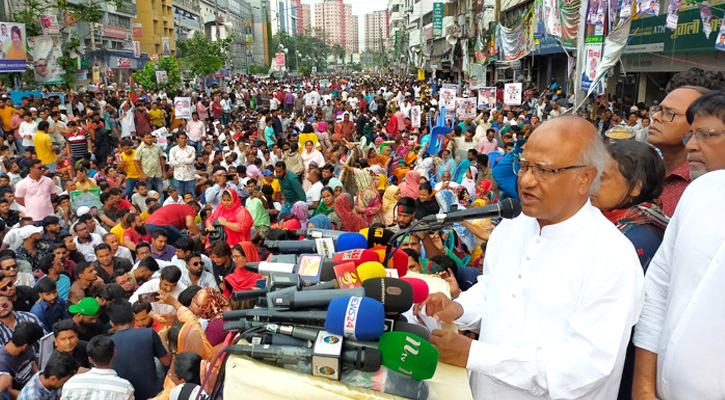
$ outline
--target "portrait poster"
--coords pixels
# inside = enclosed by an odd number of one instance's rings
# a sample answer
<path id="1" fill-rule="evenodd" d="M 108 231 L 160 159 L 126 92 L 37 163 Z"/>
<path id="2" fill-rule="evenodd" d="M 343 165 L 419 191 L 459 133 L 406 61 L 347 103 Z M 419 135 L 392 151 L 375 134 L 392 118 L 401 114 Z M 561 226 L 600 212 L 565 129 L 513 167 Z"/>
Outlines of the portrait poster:
<path id="1" fill-rule="evenodd" d="M 191 97 L 174 97 L 174 108 L 175 118 L 180 119 L 192 119 L 191 110 Z"/>
<path id="2" fill-rule="evenodd" d="M 721 51 L 725 51 L 725 18 L 723 18 L 721 25 L 719 29 L 718 37 L 716 38 L 715 47 L 717 50 Z"/>
<path id="3" fill-rule="evenodd" d="M 59 26 L 57 18 L 55 15 L 41 15 L 40 17 L 43 36 L 55 36 L 59 35 Z"/>
<path id="4" fill-rule="evenodd" d="M 475 119 L 477 111 L 477 97 L 462 98 L 458 97 L 460 98 L 456 98 L 456 116 L 459 121 L 467 120 L 471 120 Z"/>
<path id="5" fill-rule="evenodd" d="M 504 102 L 506 105 L 515 106 L 521 105 L 522 93 L 522 83 L 507 83 L 504 87 Z"/>
<path id="6" fill-rule="evenodd" d="M 86 206 L 90 208 L 98 208 L 103 206 L 100 199 L 101 190 L 97 188 L 95 189 L 90 189 L 87 191 L 73 191 L 70 193 L 71 209 L 76 210 L 82 206 Z"/>
<path id="7" fill-rule="evenodd" d="M 0 22 L 0 73 L 5 72 L 25 72 L 27 63 L 27 41 L 25 28 L 25 24 L 20 24 L 8 22 Z"/>
<path id="8" fill-rule="evenodd" d="M 701 18 L 703 25 L 703 32 L 708 39 L 711 33 L 711 29 L 712 13 L 711 9 L 708 3 L 704 2 L 699 5 Z"/>
<path id="9" fill-rule="evenodd" d="M 161 84 L 163 83 L 167 83 L 168 81 L 168 76 L 166 71 L 161 70 L 161 71 L 155 71 L 157 83 Z"/>
<path id="10" fill-rule="evenodd" d="M 659 15 L 659 11 L 660 5 L 659 0 L 637 0 L 637 16 L 655 15 L 653 16 Z"/>
<path id="11" fill-rule="evenodd" d="M 494 109 L 496 101 L 496 87 L 480 87 L 478 90 L 478 104 L 479 108 L 483 108 Z"/>
<path id="12" fill-rule="evenodd" d="M 34 79 L 36 83 L 47 84 L 63 84 L 64 82 L 62 75 L 64 71 L 58 63 L 58 59 L 62 56 L 61 42 L 58 37 L 46 36 L 35 36 L 28 38 L 29 51 L 28 49 L 28 60 L 33 67 L 34 73 Z"/>
<path id="13" fill-rule="evenodd" d="M 455 116 L 456 104 L 457 92 L 457 88 L 444 87 L 439 90 L 439 107 L 445 107 L 446 114 L 446 118 L 452 118 Z"/>
<path id="14" fill-rule="evenodd" d="M 411 109 L 411 127 L 416 128 L 420 128 L 421 124 L 421 106 L 417 105 L 418 106 L 413 106 Z"/>

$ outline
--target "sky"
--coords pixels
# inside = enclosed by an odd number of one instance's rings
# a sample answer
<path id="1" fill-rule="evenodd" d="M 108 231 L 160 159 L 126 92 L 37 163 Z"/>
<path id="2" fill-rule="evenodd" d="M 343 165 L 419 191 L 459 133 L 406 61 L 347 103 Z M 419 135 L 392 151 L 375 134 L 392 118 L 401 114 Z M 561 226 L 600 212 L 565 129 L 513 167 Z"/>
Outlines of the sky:
<path id="1" fill-rule="evenodd" d="M 352 5 L 352 9 L 353 15 L 358 15 L 359 25 L 359 46 L 360 52 L 364 51 L 364 15 L 372 12 L 386 9 L 388 1 L 386 0 L 345 0 L 344 3 Z M 322 1 L 318 0 L 302 0 L 302 4 L 308 4 L 313 5 Z M 311 7 L 312 13 L 312 23 L 314 27 L 314 6 Z"/>

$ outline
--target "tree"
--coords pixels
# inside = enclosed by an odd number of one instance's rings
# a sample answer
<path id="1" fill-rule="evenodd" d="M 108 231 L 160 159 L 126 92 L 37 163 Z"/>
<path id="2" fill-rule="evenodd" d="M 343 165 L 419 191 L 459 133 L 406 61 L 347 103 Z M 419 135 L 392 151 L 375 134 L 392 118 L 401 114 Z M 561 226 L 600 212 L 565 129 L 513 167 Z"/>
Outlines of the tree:
<path id="1" fill-rule="evenodd" d="M 144 69 L 133 73 L 133 79 L 145 89 L 150 90 L 158 90 L 163 89 L 168 92 L 179 88 L 183 85 L 179 71 L 177 59 L 174 57 L 164 57 L 156 61 L 151 61 L 146 64 Z M 167 75 L 167 81 L 163 83 L 158 83 L 156 75 L 156 71 L 165 71 Z"/>
<path id="2" fill-rule="evenodd" d="M 216 72 L 224 65 L 228 58 L 228 54 L 233 41 L 234 35 L 212 42 L 207 36 L 196 35 L 190 39 L 182 40 L 177 42 L 177 49 L 180 55 L 181 63 L 185 70 L 195 76 L 206 76 Z"/>

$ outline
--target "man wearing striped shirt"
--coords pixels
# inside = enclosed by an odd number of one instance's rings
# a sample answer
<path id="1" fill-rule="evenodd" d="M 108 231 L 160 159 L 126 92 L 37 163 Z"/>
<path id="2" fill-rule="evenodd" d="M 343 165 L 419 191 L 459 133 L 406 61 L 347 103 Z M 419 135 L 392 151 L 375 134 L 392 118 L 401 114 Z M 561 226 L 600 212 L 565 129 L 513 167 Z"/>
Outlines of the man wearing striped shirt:
<path id="1" fill-rule="evenodd" d="M 134 388 L 130 382 L 118 376 L 116 372 L 112 367 L 112 361 L 115 356 L 115 345 L 112 339 L 106 335 L 100 335 L 92 338 L 87 346 L 87 352 L 94 366 L 87 373 L 75 375 L 63 385 L 61 400 L 129 400 L 134 399 Z"/>

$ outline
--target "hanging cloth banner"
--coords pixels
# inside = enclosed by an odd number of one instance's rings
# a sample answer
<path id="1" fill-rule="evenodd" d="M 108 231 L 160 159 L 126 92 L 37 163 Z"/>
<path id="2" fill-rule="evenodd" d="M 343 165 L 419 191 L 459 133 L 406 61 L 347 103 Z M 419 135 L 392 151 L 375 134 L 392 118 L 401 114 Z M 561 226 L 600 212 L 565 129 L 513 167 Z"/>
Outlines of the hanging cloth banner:
<path id="1" fill-rule="evenodd" d="M 499 24 L 499 30 L 500 48 L 498 61 L 515 61 L 527 55 L 533 49 L 533 13 L 530 9 L 526 15 L 521 18 L 518 24 L 511 28 L 507 28 Z"/>
<path id="2" fill-rule="evenodd" d="M 701 18 L 703 25 L 703 32 L 708 39 L 711 33 L 711 28 L 712 12 L 708 3 L 704 2 L 699 5 Z"/>
<path id="3" fill-rule="evenodd" d="M 563 1 L 560 3 L 561 29 L 561 43 L 564 48 L 569 49 L 576 49 L 577 45 L 577 37 L 579 26 L 581 0 L 577 0 L 569 2 Z"/>
<path id="4" fill-rule="evenodd" d="M 681 3 L 681 0 L 671 0 L 668 8 L 668 12 L 665 27 L 671 30 L 676 30 L 679 17 L 679 11 Z"/>
<path id="5" fill-rule="evenodd" d="M 584 50 L 584 62 L 581 80 L 580 90 L 587 92 L 592 88 L 597 74 L 597 69 L 601 61 L 604 36 L 589 36 L 585 39 Z"/>
<path id="6" fill-rule="evenodd" d="M 545 37 L 546 33 L 546 24 L 543 18 L 543 0 L 536 0 L 534 3 L 534 39 L 541 39 Z"/>
<path id="7" fill-rule="evenodd" d="M 604 41 L 601 62 L 597 65 L 595 76 L 588 90 L 587 96 L 591 94 L 605 75 L 620 59 L 629 37 L 632 19 L 630 16 L 619 23 L 618 27 L 611 31 Z M 581 82 L 584 83 L 584 78 Z"/>
<path id="8" fill-rule="evenodd" d="M 716 49 L 721 51 L 725 51 L 725 16 L 722 20 L 721 27 L 720 25 L 718 37 L 716 38 L 715 47 Z"/>
<path id="9" fill-rule="evenodd" d="M 547 34 L 551 36 L 562 38 L 562 24 L 561 20 L 559 4 L 559 0 L 543 0 L 543 17 Z"/>

